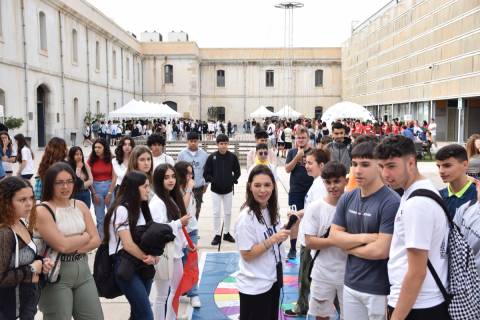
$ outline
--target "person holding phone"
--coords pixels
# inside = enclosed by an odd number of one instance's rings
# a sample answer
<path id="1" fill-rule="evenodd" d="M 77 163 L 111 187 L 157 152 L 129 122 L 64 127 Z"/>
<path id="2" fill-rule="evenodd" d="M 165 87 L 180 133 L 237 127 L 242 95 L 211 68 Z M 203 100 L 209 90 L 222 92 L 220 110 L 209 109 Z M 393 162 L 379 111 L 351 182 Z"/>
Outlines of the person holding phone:
<path id="1" fill-rule="evenodd" d="M 235 236 L 237 240 L 237 247 L 240 252 L 239 267 L 239 272 L 237 276 L 237 282 L 240 298 L 240 320 L 253 320 L 257 319 L 278 320 L 280 293 L 283 272 L 282 271 L 283 256 L 281 244 L 290 234 L 290 230 L 281 229 L 278 208 L 277 189 L 274 176 L 270 169 L 264 165 L 257 165 L 250 171 L 246 189 L 246 199 L 235 226 Z"/>

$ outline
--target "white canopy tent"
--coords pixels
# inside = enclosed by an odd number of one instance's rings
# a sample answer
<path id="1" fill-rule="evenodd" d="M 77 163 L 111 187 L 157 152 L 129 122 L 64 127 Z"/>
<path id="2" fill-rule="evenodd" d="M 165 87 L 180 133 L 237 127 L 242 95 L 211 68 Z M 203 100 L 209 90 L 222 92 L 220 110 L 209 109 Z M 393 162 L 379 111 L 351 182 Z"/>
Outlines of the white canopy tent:
<path id="1" fill-rule="evenodd" d="M 127 104 L 116 110 L 110 112 L 108 116 L 111 119 L 141 118 L 177 118 L 181 116 L 180 114 L 172 109 L 167 105 L 154 103 L 150 102 L 138 101 L 133 99 L 127 103 Z"/>
<path id="2" fill-rule="evenodd" d="M 295 119 L 299 118 L 302 114 L 291 107 L 287 105 L 284 106 L 284 107 L 274 114 L 277 116 L 281 118 L 291 118 Z"/>
<path id="3" fill-rule="evenodd" d="M 253 118 L 267 118 L 275 116 L 275 114 L 271 111 L 269 110 L 264 106 L 263 105 L 254 111 L 255 112 L 250 113 L 250 117 Z"/>
<path id="4" fill-rule="evenodd" d="M 363 121 L 375 121 L 373 114 L 364 107 L 358 104 L 352 102 L 346 101 L 341 102 L 337 103 L 327 109 L 325 113 L 322 116 L 321 120 L 329 125 L 333 122 L 340 119 L 357 119 Z"/>

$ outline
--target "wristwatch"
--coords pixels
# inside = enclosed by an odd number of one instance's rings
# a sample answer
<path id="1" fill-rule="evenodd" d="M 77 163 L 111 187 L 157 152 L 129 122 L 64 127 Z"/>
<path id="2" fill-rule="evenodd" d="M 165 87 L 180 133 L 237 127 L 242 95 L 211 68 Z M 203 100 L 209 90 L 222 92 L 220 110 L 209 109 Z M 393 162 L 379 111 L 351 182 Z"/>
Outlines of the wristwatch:
<path id="1" fill-rule="evenodd" d="M 28 265 L 30 266 L 30 269 L 33 274 L 37 274 L 37 272 L 34 266 L 33 265 L 33 264 Z"/>

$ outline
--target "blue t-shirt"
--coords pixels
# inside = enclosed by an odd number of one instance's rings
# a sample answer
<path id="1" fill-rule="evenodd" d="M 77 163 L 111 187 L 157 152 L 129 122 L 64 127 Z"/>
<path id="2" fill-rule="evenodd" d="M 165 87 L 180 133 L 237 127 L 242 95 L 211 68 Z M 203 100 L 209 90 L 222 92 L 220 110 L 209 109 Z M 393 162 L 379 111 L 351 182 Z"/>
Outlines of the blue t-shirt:
<path id="1" fill-rule="evenodd" d="M 314 179 L 310 176 L 307 173 L 305 166 L 306 159 L 306 155 L 310 149 L 304 151 L 305 152 L 302 160 L 297 162 L 294 168 L 290 174 L 290 188 L 289 193 L 296 193 L 303 194 L 303 198 L 305 196 L 312 184 Z M 292 161 L 298 153 L 298 149 L 296 148 L 289 150 L 286 159 L 286 164 Z"/>
<path id="2" fill-rule="evenodd" d="M 376 233 L 393 234 L 394 225 L 394 221 L 400 202 L 400 198 L 398 194 L 390 188 L 384 186 L 368 197 L 361 197 L 361 193 L 359 187 L 341 196 L 337 206 L 333 224 L 345 228 L 347 232 L 351 234 L 370 233 Z M 387 265 L 388 259 L 380 260 L 369 260 L 360 258 L 353 255 L 348 255 L 345 274 L 345 285 L 354 290 L 365 293 L 380 295 L 388 295 L 390 287 L 388 276 Z"/>
<path id="3" fill-rule="evenodd" d="M 0 178 L 2 178 L 6 175 L 5 170 L 3 166 L 3 162 L 1 159 L 4 155 L 5 156 L 10 157 L 11 151 L 10 154 L 9 154 L 8 150 L 6 156 L 3 152 L 3 149 L 0 148 L 0 174 Z"/>
<path id="4" fill-rule="evenodd" d="M 444 201 L 447 206 L 449 215 L 453 219 L 456 213 L 456 210 L 464 204 L 468 202 L 472 202 L 472 200 L 474 204 L 477 200 L 477 192 L 475 184 L 471 183 L 467 190 L 459 197 L 453 194 L 454 195 L 449 196 L 448 187 L 441 190 L 439 192 Z"/>

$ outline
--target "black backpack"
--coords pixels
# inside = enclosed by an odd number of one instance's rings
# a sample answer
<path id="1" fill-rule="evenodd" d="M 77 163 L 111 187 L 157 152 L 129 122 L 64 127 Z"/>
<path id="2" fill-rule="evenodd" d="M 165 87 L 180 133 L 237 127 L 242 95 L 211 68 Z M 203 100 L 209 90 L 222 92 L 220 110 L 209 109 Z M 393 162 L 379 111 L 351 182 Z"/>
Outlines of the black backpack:
<path id="1" fill-rule="evenodd" d="M 112 299 L 117 297 L 123 295 L 117 284 L 115 280 L 114 271 L 114 262 L 113 256 L 109 256 L 109 247 L 108 243 L 104 242 L 98 247 L 95 256 L 93 271 L 93 276 L 97 289 L 99 296 L 109 299 Z M 118 250 L 118 248 L 118 241 L 117 246 Z"/>

